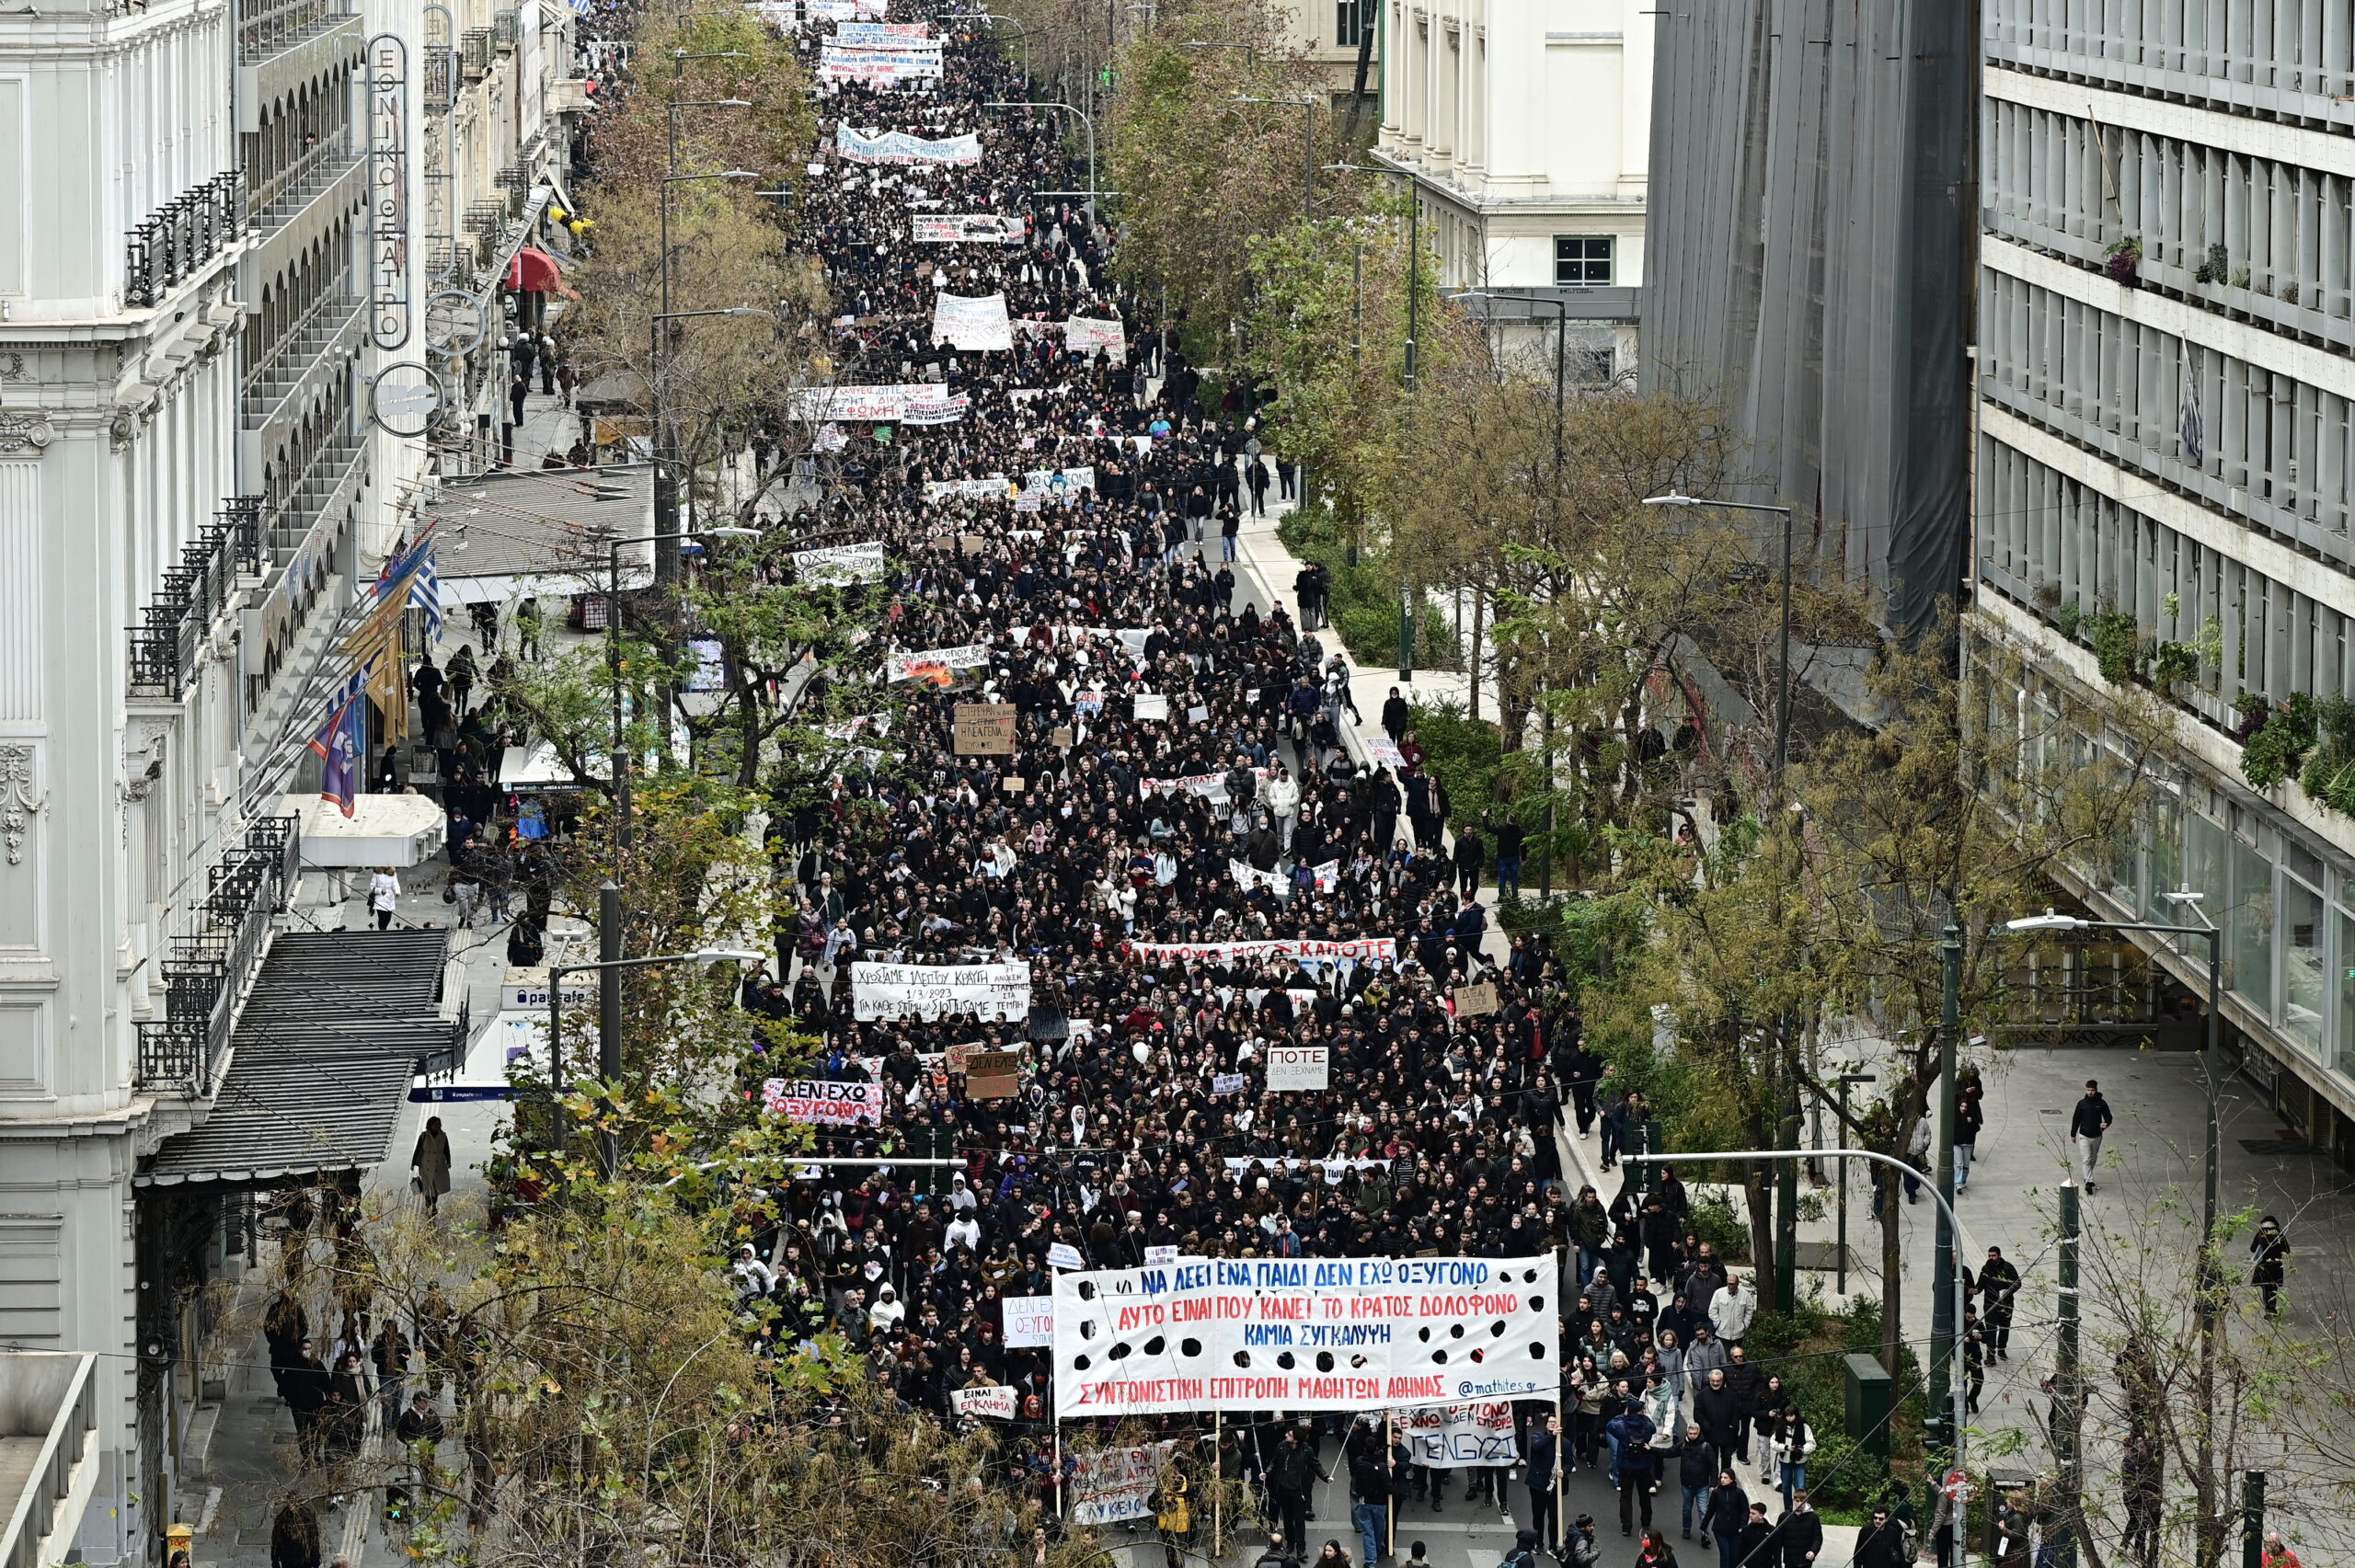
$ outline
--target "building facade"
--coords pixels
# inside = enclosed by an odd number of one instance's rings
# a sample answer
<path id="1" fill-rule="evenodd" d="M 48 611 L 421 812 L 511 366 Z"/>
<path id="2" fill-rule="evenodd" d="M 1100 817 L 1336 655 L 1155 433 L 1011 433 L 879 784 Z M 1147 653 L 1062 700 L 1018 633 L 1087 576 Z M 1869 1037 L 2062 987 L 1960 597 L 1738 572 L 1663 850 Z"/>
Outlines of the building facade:
<path id="1" fill-rule="evenodd" d="M 386 365 L 427 359 L 425 267 L 413 221 L 372 214 L 371 177 L 399 161 L 372 158 L 368 39 L 392 33 L 408 67 L 393 100 L 413 126 L 427 58 L 419 15 L 385 3 L 373 19 L 340 0 L 67 0 L 0 17 L 0 1341 L 30 1348 L 90 1353 L 99 1476 L 75 1544 L 93 1563 L 155 1556 L 203 1383 L 181 1370 L 205 1327 L 190 1280 L 215 1276 L 238 1243 L 232 1218 L 251 1196 L 231 1185 L 159 1212 L 138 1177 L 161 1143 L 207 1119 L 243 983 L 258 964 L 298 863 L 281 797 L 317 778 L 299 769 L 339 669 L 335 634 L 403 521 L 430 452 L 370 422 L 373 379 Z M 560 153 L 546 80 L 570 63 L 560 7 L 484 15 L 478 63 L 463 57 L 473 19 L 454 29 L 448 76 L 479 102 L 451 163 L 450 208 L 459 218 L 495 195 L 500 216 L 463 277 L 473 292 Z M 412 334 L 372 344 L 371 272 L 388 282 L 412 274 Z"/>
<path id="2" fill-rule="evenodd" d="M 2090 627 L 2114 639 L 2131 624 L 2142 679 L 2167 697 L 2188 764 L 2145 831 L 2081 889 L 2100 916 L 2223 925 L 2224 1014 L 2246 1070 L 2311 1141 L 2355 1158 L 2355 820 L 2308 795 L 2295 778 L 2257 790 L 2243 773 L 2241 736 L 2292 698 L 2341 698 L 2355 682 L 2355 18 L 2343 5 L 2292 6 L 2289 19 L 2250 35 L 2223 0 L 2065 17 L 2039 0 L 1988 0 L 1982 113 L 1984 176 L 1972 633 L 2034 649 L 2049 678 L 2104 689 Z M 2205 944 L 2162 959 L 2193 990 L 2206 986 Z M 2197 905 L 2165 896 L 2188 887 Z"/>
<path id="3" fill-rule="evenodd" d="M 1381 129 L 1372 157 L 1413 184 L 1426 246 L 1439 257 L 1442 286 L 1562 302 L 1571 313 L 1571 377 L 1588 386 L 1634 371 L 1638 292 L 1644 280 L 1654 14 L 1641 0 L 1381 0 Z M 1550 354 L 1553 332 L 1531 327 L 1514 335 L 1530 352 Z M 1555 311 L 1548 303 L 1523 313 L 1551 327 Z M 1512 309 L 1499 304 L 1488 314 L 1504 320 Z"/>

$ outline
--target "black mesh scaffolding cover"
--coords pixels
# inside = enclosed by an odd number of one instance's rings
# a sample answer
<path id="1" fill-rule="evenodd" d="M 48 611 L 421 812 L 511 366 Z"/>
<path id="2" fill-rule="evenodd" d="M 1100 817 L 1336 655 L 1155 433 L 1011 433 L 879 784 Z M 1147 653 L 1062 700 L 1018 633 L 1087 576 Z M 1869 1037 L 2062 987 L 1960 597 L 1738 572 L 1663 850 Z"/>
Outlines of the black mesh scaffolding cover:
<path id="1" fill-rule="evenodd" d="M 1936 601 L 1959 591 L 1967 497 L 1966 227 L 1972 6 L 1951 0 L 1681 0 L 1659 16 L 1645 271 L 1644 374 L 1647 384 L 1721 400 L 1750 441 L 1751 498 L 1786 500 L 1821 521 L 1818 549 L 1874 586 L 1890 626 L 1922 626 Z"/>

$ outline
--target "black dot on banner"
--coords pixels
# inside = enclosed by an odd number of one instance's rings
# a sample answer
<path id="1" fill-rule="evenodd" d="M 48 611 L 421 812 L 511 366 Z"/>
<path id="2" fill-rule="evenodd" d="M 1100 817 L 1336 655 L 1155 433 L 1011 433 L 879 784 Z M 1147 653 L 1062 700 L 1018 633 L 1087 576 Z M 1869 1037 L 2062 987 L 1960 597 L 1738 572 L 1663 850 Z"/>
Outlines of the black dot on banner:
<path id="1" fill-rule="evenodd" d="M 1545 1299 L 1541 1295 L 1534 1295 L 1529 1299 L 1529 1310 L 1540 1312 L 1545 1310 Z"/>
<path id="2" fill-rule="evenodd" d="M 1331 1352 L 1321 1352 L 1315 1359 L 1318 1371 L 1328 1373 L 1334 1369 L 1335 1358 Z"/>
<path id="3" fill-rule="evenodd" d="M 1097 1333 L 1098 1325 L 1094 1321 L 1083 1319 L 1080 1323 L 1080 1332 L 1082 1339 L 1092 1339 Z"/>
<path id="4" fill-rule="evenodd" d="M 1189 1338 L 1180 1342 L 1180 1353 L 1186 1357 L 1195 1357 L 1200 1356 L 1203 1346 L 1198 1339 Z"/>
<path id="5" fill-rule="evenodd" d="M 1534 1267 L 1524 1271 L 1524 1283 L 1535 1283 L 1538 1277 L 1538 1271 Z"/>
<path id="6" fill-rule="evenodd" d="M 1460 1339 L 1465 1336 L 1465 1325 L 1459 1322 L 1451 1326 L 1449 1331 L 1451 1338 Z"/>
<path id="7" fill-rule="evenodd" d="M 1499 1320 L 1492 1322 L 1490 1332 L 1492 1338 L 1500 1338 L 1506 1333 L 1508 1326 L 1504 1321 Z"/>
<path id="8" fill-rule="evenodd" d="M 1443 1348 L 1433 1353 L 1432 1357 L 1433 1364 L 1442 1366 L 1447 1363 L 1448 1352 Z"/>
<path id="9" fill-rule="evenodd" d="M 1529 1348 L 1534 1360 L 1542 1361 L 1545 1359 L 1547 1353 L 1545 1345 L 1542 1342 L 1533 1342 Z"/>
<path id="10" fill-rule="evenodd" d="M 1146 1343 L 1143 1348 L 1143 1353 L 1151 1356 L 1158 1356 L 1164 1354 L 1166 1347 L 1166 1340 L 1161 1336 L 1155 1336 Z"/>
<path id="11" fill-rule="evenodd" d="M 1485 1346 L 1472 1349 L 1469 1359 L 1476 1364 L 1485 1363 Z"/>
<path id="12" fill-rule="evenodd" d="M 1368 1357 L 1362 1354 L 1359 1354 L 1352 1356 L 1350 1362 L 1352 1369 L 1361 1369 L 1367 1365 Z"/>
<path id="13" fill-rule="evenodd" d="M 1079 1299 L 1084 1301 L 1095 1299 L 1097 1292 L 1097 1288 L 1093 1281 L 1082 1280 L 1077 1283 L 1076 1289 Z"/>
<path id="14" fill-rule="evenodd" d="M 1114 1345 L 1108 1354 L 1108 1358 L 1116 1361 L 1127 1358 L 1132 1353 L 1132 1346 L 1125 1342 Z"/>
<path id="15" fill-rule="evenodd" d="M 1419 1329 L 1418 1334 L 1420 1341 L 1428 1343 L 1431 1336 L 1431 1329 L 1426 1325 Z"/>
<path id="16" fill-rule="evenodd" d="M 1083 1354 L 1075 1356 L 1073 1363 L 1074 1368 L 1079 1371 L 1086 1371 L 1092 1364 L 1092 1357 Z"/>
<path id="17" fill-rule="evenodd" d="M 1251 1358 L 1246 1351 L 1237 1351 L 1234 1356 L 1234 1363 L 1239 1368 L 1248 1368 L 1251 1364 Z"/>
<path id="18" fill-rule="evenodd" d="M 1296 1362 L 1293 1353 L 1287 1351 L 1279 1354 L 1276 1359 L 1279 1368 L 1285 1370 L 1291 1370 L 1294 1368 Z"/>

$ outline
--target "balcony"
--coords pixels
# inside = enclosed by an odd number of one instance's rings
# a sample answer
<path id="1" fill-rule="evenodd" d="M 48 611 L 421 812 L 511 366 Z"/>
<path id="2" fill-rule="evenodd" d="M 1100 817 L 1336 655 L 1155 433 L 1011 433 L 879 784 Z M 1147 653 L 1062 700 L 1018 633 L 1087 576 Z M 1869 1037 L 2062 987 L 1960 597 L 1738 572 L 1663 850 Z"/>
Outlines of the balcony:
<path id="1" fill-rule="evenodd" d="M 139 1021 L 135 1085 L 144 1091 L 208 1097 L 232 1030 L 237 1001 L 263 955 L 272 918 L 282 911 L 300 875 L 299 818 L 258 818 L 247 827 L 245 841 L 208 869 L 205 896 L 188 911 L 186 933 L 172 938 L 161 969 L 166 984 L 165 1017 Z"/>
<path id="2" fill-rule="evenodd" d="M 293 49 L 360 19 L 339 0 L 283 0 L 276 4 L 261 3 L 238 6 L 237 43 L 239 67 L 254 67 L 275 54 Z"/>
<path id="3" fill-rule="evenodd" d="M 325 292 L 269 349 L 261 363 L 247 374 L 241 401 L 241 424 L 246 432 L 263 430 L 307 388 L 342 373 L 336 350 L 348 344 L 356 344 L 362 319 L 360 297 L 348 292 Z"/>
<path id="4" fill-rule="evenodd" d="M 0 1505 L 7 1508 L 6 1534 L 0 1536 L 0 1568 L 41 1568 L 66 1559 L 95 1487 L 100 1459 L 96 1451 L 97 1403 L 94 1355 L 18 1350 L 0 1355 Z"/>
<path id="5" fill-rule="evenodd" d="M 320 525 L 334 519 L 356 490 L 362 466 L 358 461 L 366 445 L 365 435 L 339 429 L 314 451 L 283 499 L 264 516 L 265 539 L 273 562 L 285 563 L 299 555 L 323 552 L 334 531 Z"/>
<path id="6" fill-rule="evenodd" d="M 155 306 L 242 235 L 245 221 L 243 175 L 234 168 L 215 176 L 175 198 L 133 229 L 126 243 L 125 307 L 141 310 Z"/>
<path id="7" fill-rule="evenodd" d="M 195 667 L 198 647 L 215 618 L 231 605 L 238 572 L 256 573 L 260 569 L 261 507 L 259 497 L 233 498 L 199 538 L 183 547 L 180 566 L 166 570 L 158 596 L 144 608 L 141 624 L 131 628 L 131 694 L 178 701 Z"/>
<path id="8" fill-rule="evenodd" d="M 248 205 L 252 228 L 258 236 L 266 236 L 276 232 L 322 195 L 360 169 L 363 161 L 344 136 L 324 141 L 266 179 L 254 183 Z"/>

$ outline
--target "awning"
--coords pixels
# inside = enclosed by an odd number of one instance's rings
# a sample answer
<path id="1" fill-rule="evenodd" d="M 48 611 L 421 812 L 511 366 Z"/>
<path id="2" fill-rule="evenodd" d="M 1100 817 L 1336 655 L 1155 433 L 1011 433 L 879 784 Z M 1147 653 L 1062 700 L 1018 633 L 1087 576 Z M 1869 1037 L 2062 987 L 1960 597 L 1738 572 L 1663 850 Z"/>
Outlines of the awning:
<path id="1" fill-rule="evenodd" d="M 408 1095 L 411 1102 L 437 1104 L 457 1102 L 521 1099 L 528 1092 L 510 1082 L 510 1069 L 518 1062 L 530 1061 L 542 1083 L 547 1081 L 547 1010 L 543 1008 L 500 1012 L 469 1046 L 461 1069 L 447 1076 L 421 1074 L 415 1077 Z M 595 1050 L 594 1042 L 567 1041 L 577 1049 L 569 1057 L 578 1072 L 589 1073 Z"/>
<path id="2" fill-rule="evenodd" d="M 436 930 L 279 932 L 239 1014 L 229 1061 L 207 1119 L 192 1130 L 166 1140 L 133 1185 L 256 1186 L 368 1169 L 388 1159 L 406 1089 L 420 1059 L 450 1047 L 454 1025 L 440 1015 L 446 933 Z"/>
<path id="3" fill-rule="evenodd" d="M 353 813 L 348 818 L 337 806 L 316 795 L 287 795 L 281 811 L 301 818 L 303 864 L 312 869 L 339 869 L 389 865 L 405 868 L 420 864 L 442 848 L 446 821 L 442 806 L 428 796 L 407 794 L 363 794 L 353 796 Z"/>
<path id="4" fill-rule="evenodd" d="M 547 252 L 535 246 L 526 246 L 518 250 L 507 269 L 506 287 L 511 291 L 547 293 L 559 292 L 563 287 L 558 263 Z"/>
<path id="5" fill-rule="evenodd" d="M 503 789 L 577 786 L 572 771 L 557 757 L 552 743 L 539 740 L 528 746 L 510 746 L 503 749 L 496 783 Z M 591 778 L 603 780 L 608 772 L 603 756 L 593 756 L 586 760 Z"/>
<path id="6" fill-rule="evenodd" d="M 522 597 L 561 598 L 603 591 L 608 583 L 609 543 L 622 540 L 621 585 L 626 590 L 652 581 L 653 473 L 651 466 L 616 465 L 597 469 L 529 469 L 446 479 L 432 494 L 421 514 L 441 526 L 437 564 L 442 605 L 510 602 Z"/>

